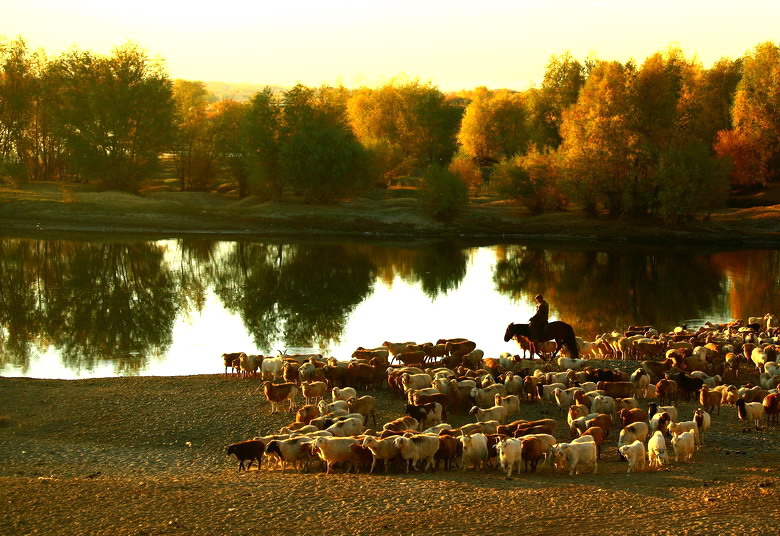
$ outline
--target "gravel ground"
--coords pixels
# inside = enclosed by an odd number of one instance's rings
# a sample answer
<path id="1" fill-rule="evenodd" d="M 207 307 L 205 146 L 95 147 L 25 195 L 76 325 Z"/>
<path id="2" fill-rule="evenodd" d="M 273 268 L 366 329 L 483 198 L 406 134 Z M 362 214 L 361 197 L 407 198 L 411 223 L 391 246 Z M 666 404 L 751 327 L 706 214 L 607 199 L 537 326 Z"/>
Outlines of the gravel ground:
<path id="1" fill-rule="evenodd" d="M 336 534 L 476 534 L 512 532 L 522 534 L 726 534 L 779 534 L 780 514 L 778 443 L 780 428 L 746 433 L 733 408 L 726 407 L 715 417 L 707 443 L 695 454 L 693 463 L 673 463 L 664 470 L 625 475 L 626 464 L 617 460 L 615 432 L 611 434 L 597 474 L 553 474 L 549 468 L 505 480 L 500 472 L 455 471 L 405 475 L 300 474 L 267 469 L 238 473 L 235 459 L 224 456 L 226 444 L 272 432 L 293 419 L 290 414 L 271 415 L 256 380 L 207 376 L 114 378 L 70 381 L 0 378 L 0 483 L 2 507 L 0 534 L 319 534 L 326 530 Z M 551 405 L 523 404 L 521 418 L 553 417 L 560 421 L 558 440 L 568 440 L 565 419 Z M 384 391 L 376 393 L 380 424 L 401 415 L 403 402 Z M 681 416 L 689 418 L 695 406 L 691 403 L 681 403 Z M 451 419 L 456 426 L 471 421 L 469 415 L 457 414 Z"/>

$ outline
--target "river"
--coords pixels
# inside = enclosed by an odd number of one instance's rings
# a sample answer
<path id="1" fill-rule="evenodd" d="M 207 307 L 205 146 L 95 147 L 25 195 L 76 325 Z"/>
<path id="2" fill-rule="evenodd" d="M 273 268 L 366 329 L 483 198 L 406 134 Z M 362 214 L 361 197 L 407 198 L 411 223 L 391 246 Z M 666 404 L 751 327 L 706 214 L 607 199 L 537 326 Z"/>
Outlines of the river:
<path id="1" fill-rule="evenodd" d="M 387 341 L 434 341 L 439 338 L 468 337 L 490 356 L 519 350 L 514 342 L 505 343 L 502 336 L 509 321 L 525 322 L 534 311 L 533 296 L 542 292 L 551 306 L 551 318 L 571 323 L 577 335 L 592 341 L 598 334 L 632 325 L 653 325 L 665 331 L 681 324 L 696 326 L 707 320 L 720 321 L 780 312 L 780 257 L 777 250 L 714 251 L 685 248 L 649 249 L 626 245 L 621 246 L 428 242 L 378 242 L 320 240 L 278 241 L 224 241 L 201 239 L 138 240 L 37 240 L 22 238 L 0 238 L 0 375 L 66 379 L 131 375 L 185 375 L 223 372 L 221 353 L 241 351 L 269 355 L 281 351 L 316 351 L 345 361 L 357 346 L 372 347 Z"/>

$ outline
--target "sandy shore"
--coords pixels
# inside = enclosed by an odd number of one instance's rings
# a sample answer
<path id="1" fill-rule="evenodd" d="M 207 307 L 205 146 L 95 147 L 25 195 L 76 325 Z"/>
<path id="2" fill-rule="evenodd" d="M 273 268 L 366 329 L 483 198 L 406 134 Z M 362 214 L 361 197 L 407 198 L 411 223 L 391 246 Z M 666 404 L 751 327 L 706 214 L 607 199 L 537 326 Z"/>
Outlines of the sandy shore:
<path id="1" fill-rule="evenodd" d="M 0 487 L 4 490 L 0 534 L 319 534 L 326 530 L 336 534 L 480 534 L 489 533 L 569 534 L 775 534 L 780 520 L 779 429 L 744 433 L 733 408 L 724 407 L 721 416 L 715 416 L 709 439 L 691 463 L 674 463 L 663 471 L 625 475 L 626 465 L 616 459 L 616 432 L 611 435 L 597 474 L 561 475 L 546 469 L 506 481 L 502 474 L 458 471 L 406 475 L 300 474 L 267 469 L 238 473 L 236 461 L 223 455 L 226 444 L 275 431 L 292 420 L 290 414 L 271 415 L 255 380 L 207 376 L 119 378 L 69 381 L 0 378 Z M 384 391 L 377 394 L 380 424 L 402 414 L 402 402 Z M 550 406 L 523 404 L 522 418 L 553 417 L 560 420 L 559 440 L 568 439 L 564 419 Z M 468 422 L 471 417 L 462 413 L 451 419 L 456 425 Z M 692 413 L 693 403 L 681 403 L 681 415 Z"/>

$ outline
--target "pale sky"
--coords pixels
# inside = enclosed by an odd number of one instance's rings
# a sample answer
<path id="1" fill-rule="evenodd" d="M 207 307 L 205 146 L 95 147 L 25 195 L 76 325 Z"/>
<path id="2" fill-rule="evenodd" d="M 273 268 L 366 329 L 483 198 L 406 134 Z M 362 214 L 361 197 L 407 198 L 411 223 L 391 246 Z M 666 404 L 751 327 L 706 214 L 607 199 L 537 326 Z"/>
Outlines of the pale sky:
<path id="1" fill-rule="evenodd" d="M 639 60 L 675 45 L 689 57 L 697 57 L 707 67 L 721 57 L 736 58 L 762 41 L 779 41 L 780 3 L 775 0 L 657 0 L 653 2 L 626 0 L 508 1 L 408 0 L 252 1 L 211 1 L 131 0 L 122 5 L 113 0 L 0 0 L 0 35 L 10 38 L 23 36 L 30 47 L 56 55 L 72 46 L 107 54 L 114 46 L 133 40 L 152 56 L 163 58 L 171 78 L 291 86 L 298 82 L 313 86 L 342 83 L 348 87 L 375 86 L 396 77 L 432 82 L 444 91 L 479 87 L 524 89 L 541 81 L 549 56 L 569 51 L 579 60 L 591 55 L 602 59 Z"/>

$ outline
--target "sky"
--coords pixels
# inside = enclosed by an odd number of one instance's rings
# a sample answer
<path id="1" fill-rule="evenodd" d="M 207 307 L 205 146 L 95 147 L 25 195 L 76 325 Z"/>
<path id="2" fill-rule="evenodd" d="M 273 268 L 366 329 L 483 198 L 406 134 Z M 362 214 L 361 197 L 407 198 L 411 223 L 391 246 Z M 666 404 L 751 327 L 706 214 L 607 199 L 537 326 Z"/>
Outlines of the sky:
<path id="1" fill-rule="evenodd" d="M 395 78 L 430 82 L 447 92 L 478 87 L 522 89 L 539 85 L 551 55 L 568 51 L 581 61 L 589 56 L 611 60 L 639 60 L 672 46 L 681 48 L 687 57 L 696 57 L 707 67 L 722 57 L 737 58 L 763 41 L 777 42 L 780 23 L 780 3 L 775 0 L 687 0 L 644 2 L 632 0 L 513 0 L 417 0 L 243 1 L 216 2 L 156 0 L 135 0 L 122 3 L 103 0 L 0 0 L 0 37 L 23 37 L 32 49 L 42 48 L 52 57 L 72 47 L 107 54 L 116 46 L 132 40 L 151 56 L 163 59 L 170 77 L 194 80 L 291 86 L 299 82 L 307 85 L 342 84 L 348 87 L 377 86 Z"/>

